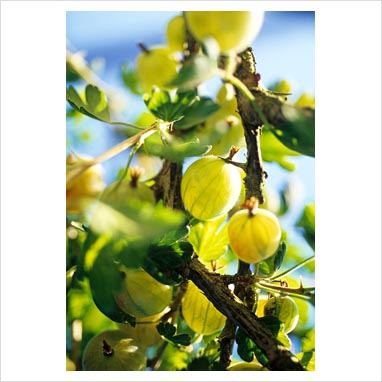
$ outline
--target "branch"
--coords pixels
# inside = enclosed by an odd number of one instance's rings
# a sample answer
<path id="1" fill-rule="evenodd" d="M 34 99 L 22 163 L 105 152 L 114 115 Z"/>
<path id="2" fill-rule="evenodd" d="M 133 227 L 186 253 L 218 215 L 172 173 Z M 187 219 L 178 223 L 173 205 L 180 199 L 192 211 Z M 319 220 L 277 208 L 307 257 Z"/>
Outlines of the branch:
<path id="1" fill-rule="evenodd" d="M 123 141 L 95 158 L 77 165 L 71 170 L 67 173 L 66 178 L 66 184 L 68 185 L 81 175 L 84 172 L 89 168 L 97 164 L 109 159 L 125 150 L 134 145 L 144 140 L 157 131 L 157 127 L 154 125 L 150 127 Z"/>
<path id="2" fill-rule="evenodd" d="M 252 195 L 258 199 L 260 204 L 264 203 L 264 197 L 263 192 L 266 175 L 263 165 L 260 148 L 260 139 L 261 129 L 265 118 L 263 114 L 256 111 L 258 107 L 254 108 L 253 99 L 247 93 L 246 88 L 257 86 L 258 82 L 256 75 L 256 70 L 254 57 L 251 48 L 239 55 L 240 61 L 236 69 L 235 76 L 241 81 L 238 83 L 232 82 L 236 89 L 236 94 L 238 107 L 244 129 L 244 133 L 247 147 L 247 160 L 245 184 L 246 186 L 246 198 L 249 199 Z M 244 84 L 244 87 L 239 85 Z M 258 106 L 256 98 L 256 105 Z"/>
<path id="3" fill-rule="evenodd" d="M 247 189 L 247 198 L 254 196 L 258 199 L 260 204 L 264 203 L 263 190 L 265 180 L 267 176 L 264 170 L 261 156 L 260 145 L 260 138 L 262 126 L 267 125 L 267 127 L 274 130 L 279 126 L 286 123 L 290 120 L 291 115 L 303 114 L 305 118 L 310 119 L 314 117 L 314 109 L 307 107 L 302 108 L 286 102 L 285 98 L 269 91 L 258 86 L 258 82 L 260 77 L 256 72 L 255 59 L 251 48 L 248 49 L 239 55 L 239 61 L 234 76 L 227 75 L 225 79 L 233 84 L 236 89 L 236 94 L 239 112 L 242 120 L 248 153 L 245 184 Z"/>
<path id="4" fill-rule="evenodd" d="M 195 256 L 190 262 L 178 269 L 179 273 L 184 277 L 193 281 L 204 293 L 217 309 L 236 325 L 240 326 L 243 330 L 257 345 L 264 353 L 268 359 L 268 363 L 267 367 L 271 370 L 286 370 L 303 371 L 304 369 L 297 359 L 288 349 L 278 342 L 269 330 L 262 325 L 260 320 L 242 302 L 224 283 L 218 274 L 210 272 Z"/>
<path id="5" fill-rule="evenodd" d="M 183 210 L 183 205 L 180 193 L 180 185 L 182 177 L 182 163 L 172 162 L 168 160 L 165 160 L 161 170 L 158 174 L 155 179 L 155 184 L 153 187 L 156 198 L 156 200 L 163 200 L 164 205 L 179 210 Z"/>

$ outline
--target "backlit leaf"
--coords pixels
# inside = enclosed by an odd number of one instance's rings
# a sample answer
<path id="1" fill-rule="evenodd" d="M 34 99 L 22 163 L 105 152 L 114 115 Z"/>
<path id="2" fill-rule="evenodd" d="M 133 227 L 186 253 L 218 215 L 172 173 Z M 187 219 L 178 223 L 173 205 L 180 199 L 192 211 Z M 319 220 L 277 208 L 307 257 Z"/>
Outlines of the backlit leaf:
<path id="1" fill-rule="evenodd" d="M 306 205 L 303 211 L 296 224 L 296 226 L 301 228 L 303 233 L 304 238 L 305 238 L 310 246 L 314 249 L 315 247 L 315 204 L 308 204 L 310 205 Z"/>
<path id="2" fill-rule="evenodd" d="M 112 253 L 113 253 L 112 249 L 105 245 L 100 251 L 89 272 L 89 278 L 93 299 L 99 310 L 108 317 L 114 321 L 122 323 L 129 323 L 133 326 L 135 326 L 135 318 L 132 316 L 122 311 L 116 303 L 113 292 L 122 288 L 122 284 L 123 280 L 118 267 L 113 258 Z"/>
<path id="3" fill-rule="evenodd" d="M 299 110 L 292 106 L 288 105 L 284 105 L 282 111 L 286 119 L 286 122 L 276 126 L 272 131 L 277 138 L 287 147 L 302 154 L 313 157 L 315 156 L 315 114 L 314 109 L 310 109 L 310 113 L 304 113 L 303 109 Z"/>
<path id="4" fill-rule="evenodd" d="M 67 89 L 66 96 L 67 100 L 72 107 L 76 110 L 92 118 L 105 122 L 110 122 L 110 116 L 105 94 L 102 92 L 95 86 L 88 84 L 85 89 L 85 100 L 82 99 L 71 84 Z"/>
<path id="5" fill-rule="evenodd" d="M 199 221 L 195 224 L 191 225 L 191 228 L 189 237 L 189 241 L 193 246 L 194 250 L 203 261 L 209 261 L 216 260 L 226 252 L 229 241 L 227 231 L 227 226 L 223 224 L 227 216 L 223 216 L 217 219 L 208 221 Z"/>
<path id="6" fill-rule="evenodd" d="M 171 86 L 178 87 L 182 89 L 191 89 L 196 87 L 205 81 L 211 78 L 217 74 L 217 61 L 212 58 L 202 55 L 195 55 L 184 64 L 181 68 L 177 76 L 170 84 L 167 85 Z"/>
<path id="7" fill-rule="evenodd" d="M 262 159 L 267 162 L 275 162 L 279 164 L 283 169 L 290 171 L 295 171 L 295 164 L 290 161 L 288 157 L 292 156 L 296 156 L 300 155 L 299 153 L 286 147 L 280 140 L 276 138 L 272 132 L 268 130 L 263 130 L 260 139 L 261 146 Z"/>

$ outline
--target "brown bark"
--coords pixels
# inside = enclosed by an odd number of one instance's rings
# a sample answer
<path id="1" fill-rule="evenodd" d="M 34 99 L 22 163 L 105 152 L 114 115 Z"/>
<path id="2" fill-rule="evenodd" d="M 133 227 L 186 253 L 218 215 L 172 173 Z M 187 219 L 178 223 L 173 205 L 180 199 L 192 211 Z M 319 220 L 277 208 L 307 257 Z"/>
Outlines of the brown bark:
<path id="1" fill-rule="evenodd" d="M 220 312 L 224 314 L 227 318 L 235 324 L 241 327 L 244 332 L 251 338 L 264 353 L 269 361 L 267 367 L 271 370 L 286 370 L 303 371 L 304 369 L 295 356 L 286 348 L 277 341 L 269 330 L 265 328 L 253 312 L 248 309 L 235 294 L 233 294 L 220 278 L 220 275 L 210 272 L 195 256 L 190 262 L 182 267 L 179 271 L 185 278 L 192 280 Z"/>

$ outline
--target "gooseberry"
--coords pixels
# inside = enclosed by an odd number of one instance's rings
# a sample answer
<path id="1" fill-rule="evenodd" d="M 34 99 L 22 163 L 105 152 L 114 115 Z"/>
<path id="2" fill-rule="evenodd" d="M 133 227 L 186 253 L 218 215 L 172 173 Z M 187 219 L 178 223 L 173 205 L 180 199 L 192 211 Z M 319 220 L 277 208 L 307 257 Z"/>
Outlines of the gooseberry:
<path id="1" fill-rule="evenodd" d="M 246 263 L 257 263 L 273 255 L 278 248 L 281 237 L 281 228 L 277 218 L 272 212 L 257 207 L 253 207 L 249 203 L 248 207 L 241 210 L 232 215 L 228 223 L 228 235 L 231 248 L 240 260 Z"/>
<path id="2" fill-rule="evenodd" d="M 67 356 L 66 357 L 66 371 L 74 371 L 76 370 L 76 366 L 74 362 Z"/>
<path id="3" fill-rule="evenodd" d="M 171 51 L 183 51 L 183 46 L 186 40 L 186 29 L 185 24 L 184 17 L 180 15 L 177 15 L 170 20 L 167 26 L 166 35 L 168 44 Z"/>
<path id="4" fill-rule="evenodd" d="M 129 324 L 119 323 L 118 327 L 126 333 L 128 337 L 133 338 L 139 346 L 143 348 L 147 348 L 155 345 L 162 341 L 162 338 L 156 328 L 158 324 L 160 319 L 164 313 L 163 312 L 159 313 L 159 314 L 143 318 L 136 318 L 136 324 L 134 327 Z M 164 311 L 168 311 L 167 309 Z"/>
<path id="5" fill-rule="evenodd" d="M 299 314 L 297 305 L 291 297 L 287 296 L 284 296 L 279 298 L 274 297 L 270 298 L 264 306 L 264 315 L 267 316 L 272 315 L 277 317 L 284 325 L 284 329 L 285 333 L 289 333 L 294 330 L 297 325 L 299 318 Z"/>
<path id="6" fill-rule="evenodd" d="M 89 200 L 94 199 L 99 195 L 105 186 L 103 178 L 103 169 L 102 165 L 98 164 L 89 168 L 69 183 L 66 187 L 66 211 L 70 214 L 78 214 L 82 212 L 86 206 L 86 204 Z M 66 158 L 67 172 L 68 173 L 71 167 L 82 162 L 92 159 L 92 157 L 85 155 L 80 156 L 71 154 Z"/>
<path id="7" fill-rule="evenodd" d="M 220 313 L 194 283 L 190 281 L 181 306 L 182 315 L 188 327 L 197 333 L 207 335 L 214 333 L 223 328 L 225 324 L 226 318 L 222 313 Z"/>
<path id="8" fill-rule="evenodd" d="M 138 168 L 131 168 L 129 172 L 130 179 L 117 180 L 106 187 L 101 196 L 101 201 L 111 206 L 121 212 L 128 211 L 131 203 L 135 201 L 148 202 L 154 204 L 155 202 L 155 198 L 152 190 L 144 182 L 140 182 L 139 179 L 142 174 L 142 170 Z"/>
<path id="9" fill-rule="evenodd" d="M 256 371 L 267 370 L 267 368 L 266 368 L 259 363 L 255 361 L 251 362 L 238 362 L 230 365 L 227 369 L 227 371 Z"/>
<path id="10" fill-rule="evenodd" d="M 155 47 L 149 50 L 145 50 L 138 55 L 136 62 L 137 77 L 143 92 L 150 92 L 153 86 L 156 86 L 160 88 L 166 88 L 168 83 L 177 75 L 177 69 L 178 63 L 168 48 L 162 47 Z"/>
<path id="11" fill-rule="evenodd" d="M 195 39 L 201 42 L 208 37 L 212 37 L 217 41 L 222 52 L 240 52 L 248 48 L 259 32 L 262 25 L 264 16 L 263 12 L 233 11 L 185 11 L 186 22 L 188 27 Z"/>
<path id="12" fill-rule="evenodd" d="M 240 195 L 242 183 L 240 174 L 238 168 L 220 158 L 212 156 L 206 156 L 194 162 L 185 172 L 181 182 L 181 195 L 184 205 L 191 215 L 200 220 L 208 220 L 216 218 L 225 214 L 234 206 Z"/>
<path id="13" fill-rule="evenodd" d="M 162 312 L 172 302 L 172 287 L 161 283 L 154 278 L 152 276 L 142 269 L 128 268 L 122 265 L 120 269 L 123 280 L 123 286 L 122 290 L 114 292 L 114 298 L 119 307 L 126 313 L 138 318 L 148 317 Z"/>
<path id="14" fill-rule="evenodd" d="M 120 330 L 108 330 L 97 335 L 92 338 L 85 347 L 82 359 L 82 367 L 84 371 L 140 371 L 145 369 L 147 361 L 145 353 L 137 345 L 133 339 L 127 337 L 126 333 Z"/>

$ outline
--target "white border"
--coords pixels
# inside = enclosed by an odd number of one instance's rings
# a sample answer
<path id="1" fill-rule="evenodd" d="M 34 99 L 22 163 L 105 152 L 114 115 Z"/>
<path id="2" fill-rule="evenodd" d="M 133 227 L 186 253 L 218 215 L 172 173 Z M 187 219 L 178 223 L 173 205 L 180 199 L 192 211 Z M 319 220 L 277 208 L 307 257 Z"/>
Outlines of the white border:
<path id="1" fill-rule="evenodd" d="M 5 381 L 147 381 L 228 381 L 276 380 L 289 381 L 380 381 L 381 263 L 380 187 L 381 97 L 381 3 L 376 1 L 328 2 L 303 1 L 237 2 L 125 1 L 71 2 L 1 1 L 1 295 L 1 379 Z M 65 11 L 72 10 L 167 10 L 247 9 L 255 5 L 270 10 L 316 10 L 316 38 L 317 156 L 316 160 L 317 230 L 317 307 L 316 311 L 317 341 L 317 371 L 307 373 L 277 372 L 256 374 L 243 372 L 169 372 L 95 373 L 64 371 L 64 290 L 62 272 L 65 263 L 62 214 L 64 210 L 64 161 L 65 143 L 64 81 Z"/>

